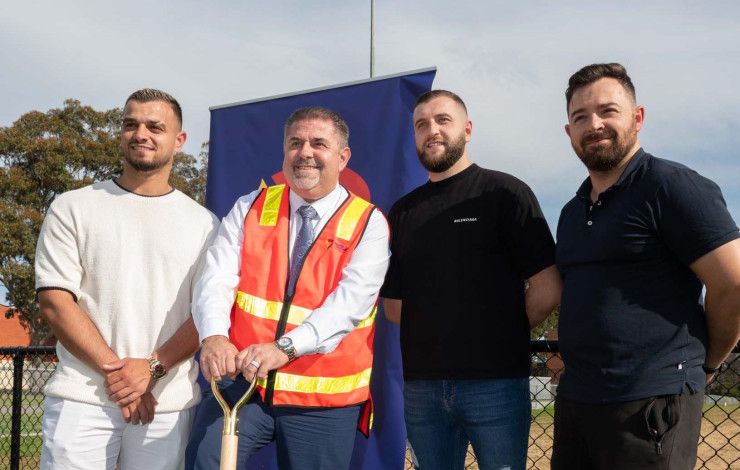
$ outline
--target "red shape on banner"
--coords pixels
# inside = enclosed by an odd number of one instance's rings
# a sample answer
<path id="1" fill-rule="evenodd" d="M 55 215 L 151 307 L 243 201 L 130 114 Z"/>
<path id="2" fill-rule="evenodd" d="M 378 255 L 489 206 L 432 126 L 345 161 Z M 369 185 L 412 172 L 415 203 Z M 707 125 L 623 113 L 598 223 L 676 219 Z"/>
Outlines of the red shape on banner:
<path id="1" fill-rule="evenodd" d="M 372 202 L 370 190 L 367 184 L 360 175 L 349 168 L 347 166 L 340 174 L 339 181 L 341 185 L 356 195 L 370 202 Z M 284 184 L 287 182 L 283 172 L 280 171 L 272 175 L 272 179 L 275 184 Z"/>

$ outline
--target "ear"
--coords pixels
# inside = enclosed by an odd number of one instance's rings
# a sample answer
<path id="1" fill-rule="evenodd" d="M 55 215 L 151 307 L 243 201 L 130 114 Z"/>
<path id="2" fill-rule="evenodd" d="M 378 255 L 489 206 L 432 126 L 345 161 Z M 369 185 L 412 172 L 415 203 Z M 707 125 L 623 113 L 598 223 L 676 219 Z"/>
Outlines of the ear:
<path id="1" fill-rule="evenodd" d="M 183 146 L 187 139 L 187 133 L 183 131 L 182 131 L 177 134 L 175 144 L 175 150 L 176 152 L 180 152 Z"/>
<path id="2" fill-rule="evenodd" d="M 467 120 L 465 126 L 464 133 L 465 131 L 465 141 L 468 142 L 470 141 L 472 134 L 472 122 L 471 120 Z"/>
<path id="3" fill-rule="evenodd" d="M 570 137 L 570 126 L 569 124 L 565 124 L 564 129 L 566 134 Z"/>
<path id="4" fill-rule="evenodd" d="M 645 110 L 643 106 L 638 105 L 635 109 L 635 113 L 634 116 L 636 127 L 636 131 L 640 131 L 644 123 L 645 114 Z"/>
<path id="5" fill-rule="evenodd" d="M 344 170 L 344 169 L 347 165 L 351 157 L 351 151 L 349 147 L 345 147 L 340 153 L 339 155 L 340 159 L 340 163 L 339 170 L 340 172 Z"/>

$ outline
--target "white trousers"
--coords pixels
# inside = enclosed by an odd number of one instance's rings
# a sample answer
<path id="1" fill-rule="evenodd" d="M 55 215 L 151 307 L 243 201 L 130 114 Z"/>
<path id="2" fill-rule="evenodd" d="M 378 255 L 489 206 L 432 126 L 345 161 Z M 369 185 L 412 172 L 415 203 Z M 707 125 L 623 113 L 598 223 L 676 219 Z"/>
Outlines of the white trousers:
<path id="1" fill-rule="evenodd" d="M 46 397 L 44 405 L 44 415 L 42 428 L 43 442 L 40 468 L 59 470 L 102 470 L 135 470 L 178 470 L 184 468 L 184 456 L 195 408 L 169 413 L 156 413 L 153 422 L 147 425 L 135 425 L 126 423 L 123 419 L 119 408 L 106 407 L 50 397 Z"/>

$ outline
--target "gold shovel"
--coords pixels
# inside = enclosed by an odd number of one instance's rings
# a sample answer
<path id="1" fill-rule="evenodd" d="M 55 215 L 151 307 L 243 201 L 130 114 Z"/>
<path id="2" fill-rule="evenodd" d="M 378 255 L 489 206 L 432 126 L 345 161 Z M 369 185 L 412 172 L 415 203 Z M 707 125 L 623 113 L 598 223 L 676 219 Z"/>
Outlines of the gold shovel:
<path id="1" fill-rule="evenodd" d="M 213 394 L 222 408 L 224 415 L 224 424 L 222 436 L 222 441 L 220 463 L 220 470 L 235 470 L 237 465 L 238 433 L 238 414 L 240 410 L 247 402 L 254 392 L 257 380 L 253 380 L 247 390 L 231 409 L 218 388 L 216 377 L 212 377 L 211 382 L 211 387 Z"/>

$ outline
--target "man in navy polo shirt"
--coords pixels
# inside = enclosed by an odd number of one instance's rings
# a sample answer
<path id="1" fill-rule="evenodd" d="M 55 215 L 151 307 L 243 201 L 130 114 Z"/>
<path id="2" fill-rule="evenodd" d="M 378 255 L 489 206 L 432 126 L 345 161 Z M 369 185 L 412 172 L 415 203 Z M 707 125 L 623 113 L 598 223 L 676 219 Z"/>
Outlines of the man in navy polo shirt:
<path id="1" fill-rule="evenodd" d="M 740 337 L 740 235 L 717 185 L 681 164 L 653 157 L 642 149 L 637 136 L 644 122 L 644 108 L 636 104 L 634 86 L 621 64 L 595 64 L 584 67 L 571 77 L 566 91 L 568 122 L 565 128 L 574 150 L 588 169 L 589 176 L 563 209 L 558 223 L 556 263 L 564 279 L 559 331 L 560 343 L 565 369 L 557 392 L 552 469 L 692 469 L 695 465 L 705 382 L 709 382 Z M 706 300 L 701 304 L 702 285 L 706 286 Z"/>

